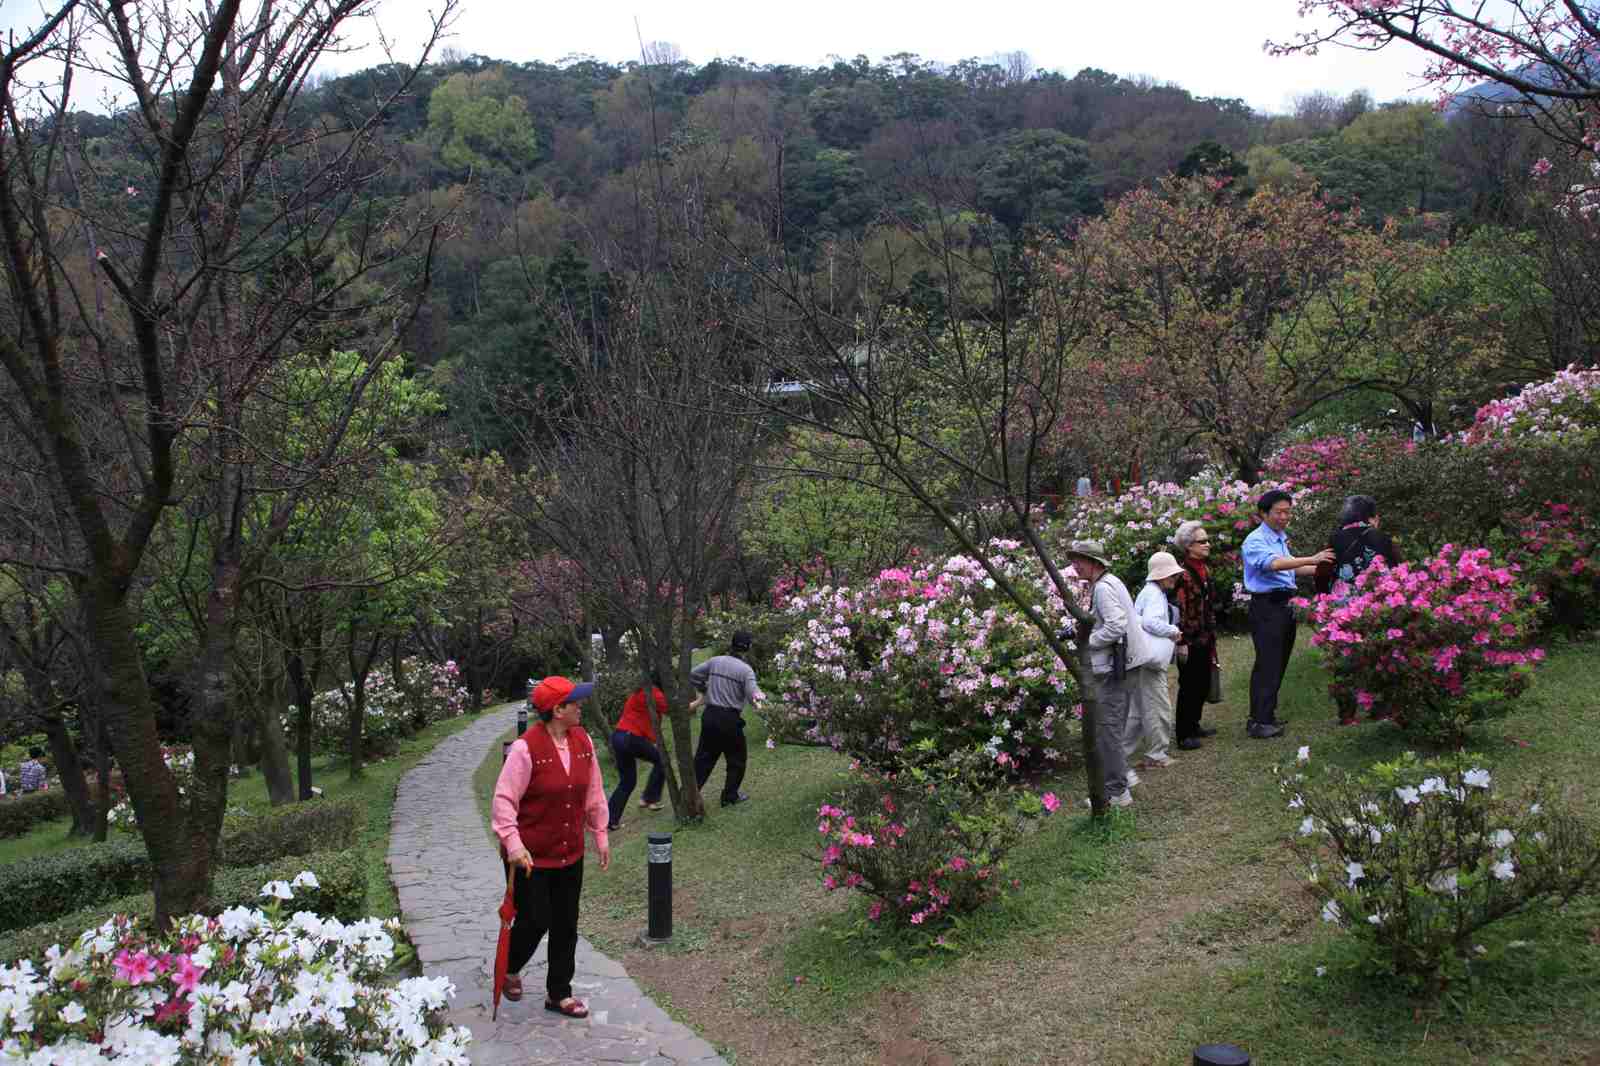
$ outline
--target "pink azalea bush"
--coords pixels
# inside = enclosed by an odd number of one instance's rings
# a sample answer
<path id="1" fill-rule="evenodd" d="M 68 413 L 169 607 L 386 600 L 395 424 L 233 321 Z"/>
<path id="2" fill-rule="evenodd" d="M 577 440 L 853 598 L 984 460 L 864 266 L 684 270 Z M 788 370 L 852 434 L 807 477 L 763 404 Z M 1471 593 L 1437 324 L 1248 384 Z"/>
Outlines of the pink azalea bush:
<path id="1" fill-rule="evenodd" d="M 868 899 L 867 918 L 908 927 L 930 936 L 940 935 L 955 917 L 972 912 L 1000 896 L 1006 888 L 1005 858 L 1034 819 L 1060 808 L 1056 795 L 987 787 L 983 771 L 971 772 L 977 757 L 952 760 L 937 768 L 916 768 L 895 776 L 862 768 L 855 783 L 817 810 L 823 885 L 829 891 L 856 892 Z"/>
<path id="2" fill-rule="evenodd" d="M 1600 368 L 1581 369 L 1575 363 L 1548 380 L 1525 387 L 1516 396 L 1487 403 L 1477 411 L 1472 425 L 1461 437 L 1466 443 L 1475 444 L 1532 439 L 1581 445 L 1593 442 L 1600 434 Z"/>
<path id="3" fill-rule="evenodd" d="M 462 715 L 470 708 L 470 693 L 462 683 L 459 668 L 453 660 L 437 663 L 414 656 L 401 659 L 399 678 L 389 669 L 375 669 L 369 674 L 365 687 L 364 743 L 370 751 L 388 751 L 399 741 L 430 724 Z M 313 744 L 321 751 L 343 751 L 347 743 L 347 717 L 355 687 L 349 682 L 317 694 L 313 701 Z M 293 731 L 296 708 L 290 706 L 284 729 Z"/>
<path id="4" fill-rule="evenodd" d="M 1289 491 L 1308 490 L 1312 492 L 1339 491 L 1353 477 L 1360 474 L 1361 450 L 1368 442 L 1367 435 L 1359 433 L 1352 436 L 1332 436 L 1316 438 L 1287 445 L 1269 457 L 1263 469 L 1263 477 L 1280 485 Z"/>
<path id="5" fill-rule="evenodd" d="M 1591 829 L 1557 809 L 1553 799 L 1535 788 L 1515 798 L 1499 790 L 1493 774 L 1480 757 L 1460 752 L 1444 759 L 1421 761 L 1412 753 L 1354 774 L 1331 768 L 1320 774 L 1310 767 L 1310 751 L 1304 747 L 1294 773 L 1279 773 L 1279 786 L 1298 828 L 1293 843 L 1308 867 L 1310 890 L 1321 903 L 1321 918 L 1365 942 L 1374 954 L 1424 997 L 1433 997 L 1483 955 L 1478 943 L 1484 927 L 1535 905 L 1559 905 L 1600 883 L 1600 858 Z"/>
<path id="6" fill-rule="evenodd" d="M 1178 526 L 1189 519 L 1203 522 L 1212 540 L 1209 567 L 1223 603 L 1239 597 L 1242 586 L 1242 563 L 1239 553 L 1243 540 L 1254 527 L 1254 505 L 1261 494 L 1276 484 L 1251 484 L 1205 473 L 1184 484 L 1153 482 L 1133 487 L 1116 497 L 1093 497 L 1080 501 L 1077 510 L 1058 526 L 1059 548 L 1078 538 L 1102 541 L 1116 573 L 1135 595 L 1142 586 L 1149 556 L 1156 551 L 1173 551 L 1171 540 Z"/>
<path id="7" fill-rule="evenodd" d="M 196 915 L 178 920 L 169 935 L 154 935 L 122 915 L 83 933 L 73 945 L 52 947 L 41 960 L 0 967 L 0 1062 L 55 1064 L 115 1063 L 142 1066 L 228 1062 L 272 1066 L 315 1062 L 342 1066 L 383 1062 L 467 1066 L 470 1031 L 445 1025 L 441 1016 L 455 990 L 447 978 L 388 979 L 395 948 L 392 925 L 371 917 L 351 924 L 305 912 L 284 914 L 298 887 L 316 887 L 316 876 L 305 871 L 291 882 L 271 882 L 262 888 L 263 909 L 233 908 L 212 919 Z"/>
<path id="8" fill-rule="evenodd" d="M 770 711 L 769 725 L 778 737 L 824 744 L 887 770 L 977 748 L 984 751 L 996 776 L 1056 765 L 1077 743 L 1080 709 L 1072 677 L 1021 610 L 998 591 L 978 560 L 958 555 L 919 569 L 889 569 L 857 588 L 827 586 L 793 597 L 788 608 L 797 621 L 793 637 L 773 661 L 782 700 Z M 1054 627 L 1069 617 L 1055 589 L 1016 541 L 995 541 L 988 547 L 995 562 Z"/>
<path id="9" fill-rule="evenodd" d="M 1469 549 L 1446 545 L 1437 556 L 1388 569 L 1380 558 L 1350 586 L 1339 584 L 1333 591 L 1310 602 L 1315 643 L 1332 677 L 1329 693 L 1345 706 L 1392 709 L 1403 727 L 1437 743 L 1457 743 L 1473 723 L 1505 714 L 1529 683 L 1533 666 L 1544 658 L 1543 650 L 1529 646 L 1542 606 L 1537 594 L 1520 581 L 1512 568 L 1493 559 L 1488 549 Z"/>

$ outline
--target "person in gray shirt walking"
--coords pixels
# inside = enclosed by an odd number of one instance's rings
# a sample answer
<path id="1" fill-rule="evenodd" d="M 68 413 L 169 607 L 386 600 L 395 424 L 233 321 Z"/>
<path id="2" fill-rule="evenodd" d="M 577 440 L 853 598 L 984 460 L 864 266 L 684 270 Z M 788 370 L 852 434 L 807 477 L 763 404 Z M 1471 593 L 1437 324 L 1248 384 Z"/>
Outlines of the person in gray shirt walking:
<path id="1" fill-rule="evenodd" d="M 691 683 L 704 699 L 700 738 L 694 761 L 697 784 L 703 789 L 719 757 L 726 757 L 725 779 L 721 802 L 724 807 L 747 801 L 750 797 L 739 789 L 747 767 L 747 750 L 742 713 L 745 704 L 756 697 L 758 689 L 755 671 L 740 657 L 749 652 L 754 640 L 749 632 L 737 631 L 732 635 L 730 653 L 712 657 L 694 668 L 690 675 Z"/>

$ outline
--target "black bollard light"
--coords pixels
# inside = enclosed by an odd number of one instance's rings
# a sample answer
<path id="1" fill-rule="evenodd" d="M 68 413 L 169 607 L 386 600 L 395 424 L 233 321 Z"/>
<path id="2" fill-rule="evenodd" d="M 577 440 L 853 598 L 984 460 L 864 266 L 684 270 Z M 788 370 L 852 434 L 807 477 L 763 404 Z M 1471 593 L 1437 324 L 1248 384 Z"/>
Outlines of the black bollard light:
<path id="1" fill-rule="evenodd" d="M 1229 1044 L 1207 1044 L 1196 1048 L 1193 1057 L 1193 1066 L 1250 1066 L 1251 1061 L 1249 1055 L 1237 1046 Z"/>
<path id="2" fill-rule="evenodd" d="M 519 737 L 528 731 L 528 718 L 529 714 L 527 702 L 525 700 L 518 708 L 516 719 L 516 730 Z"/>
<path id="3" fill-rule="evenodd" d="M 502 741 L 502 763 L 504 763 L 508 757 L 509 751 L 509 747 L 515 742 L 510 740 Z"/>
<path id="4" fill-rule="evenodd" d="M 640 936 L 640 943 L 646 947 L 665 943 L 670 940 L 672 933 L 672 835 L 668 833 L 652 833 L 647 835 L 647 858 L 648 930 Z"/>

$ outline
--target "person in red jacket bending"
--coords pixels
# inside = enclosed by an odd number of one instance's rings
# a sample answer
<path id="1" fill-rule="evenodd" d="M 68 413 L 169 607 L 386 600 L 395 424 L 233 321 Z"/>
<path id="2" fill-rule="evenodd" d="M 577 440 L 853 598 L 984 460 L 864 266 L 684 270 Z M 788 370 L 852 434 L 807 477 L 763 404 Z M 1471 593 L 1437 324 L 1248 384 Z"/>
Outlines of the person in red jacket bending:
<path id="1" fill-rule="evenodd" d="M 641 798 L 641 808 L 660 810 L 665 778 L 662 756 L 657 746 L 657 726 L 669 708 L 658 677 L 653 676 L 648 694 L 642 685 L 625 701 L 622 715 L 610 739 L 619 774 L 618 782 L 609 799 L 609 830 L 622 829 L 622 817 L 637 782 L 636 762 L 641 759 L 650 763 L 652 769 Z"/>
<path id="2" fill-rule="evenodd" d="M 539 719 L 509 749 L 494 792 L 491 823 L 509 864 L 517 868 L 513 889 L 517 913 L 511 936 L 504 997 L 517 1002 L 523 993 L 520 973 L 545 935 L 549 934 L 546 1010 L 577 1018 L 588 1017 L 588 1007 L 572 995 L 586 828 L 593 834 L 601 871 L 609 868 L 608 811 L 598 763 L 591 740 L 579 725 L 580 703 L 594 692 L 592 683 L 577 685 L 563 677 L 547 677 L 535 686 L 531 698 Z"/>

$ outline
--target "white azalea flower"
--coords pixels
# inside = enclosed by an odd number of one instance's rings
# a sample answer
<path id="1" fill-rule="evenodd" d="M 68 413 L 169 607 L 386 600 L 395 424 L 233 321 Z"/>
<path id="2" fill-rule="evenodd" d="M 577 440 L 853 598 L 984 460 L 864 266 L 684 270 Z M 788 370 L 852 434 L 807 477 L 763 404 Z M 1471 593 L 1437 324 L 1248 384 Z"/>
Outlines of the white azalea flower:
<path id="1" fill-rule="evenodd" d="M 1320 978 L 1326 974 L 1326 966 L 1317 966 L 1314 971 L 1316 976 Z"/>
<path id="2" fill-rule="evenodd" d="M 320 884 L 313 871 L 305 870 L 296 875 L 290 883 L 291 888 L 299 888 L 304 887 L 314 889 L 320 889 Z"/>
<path id="3" fill-rule="evenodd" d="M 1310 752 L 1310 746 L 1300 746 L 1297 752 L 1297 761 L 1300 765 L 1309 762 Z"/>
<path id="4" fill-rule="evenodd" d="M 1322 921 L 1331 923 L 1337 922 L 1341 919 L 1342 913 L 1337 903 L 1332 900 L 1328 900 L 1325 904 L 1321 912 L 1321 917 Z"/>
<path id="5" fill-rule="evenodd" d="M 72 1000 L 60 1011 L 60 1020 L 67 1024 L 74 1025 L 82 1021 L 87 1017 L 87 1013 L 81 1004 L 76 1000 Z"/>
<path id="6" fill-rule="evenodd" d="M 1491 778 L 1488 770 L 1480 768 L 1474 768 L 1467 771 L 1463 776 L 1462 781 L 1465 786 L 1486 789 L 1490 787 Z"/>
<path id="7" fill-rule="evenodd" d="M 276 898 L 282 900 L 289 900 L 293 898 L 293 893 L 288 883 L 281 880 L 273 880 L 263 886 L 260 892 L 260 896 Z"/>
<path id="8" fill-rule="evenodd" d="M 1288 804 L 1288 809 L 1292 810 L 1303 808 L 1304 804 L 1303 798 L 1299 793 L 1291 798 Z"/>
<path id="9" fill-rule="evenodd" d="M 1420 803 L 1420 794 L 1418 789 L 1413 787 L 1397 787 L 1394 792 L 1404 805 L 1415 805 Z"/>
<path id="10" fill-rule="evenodd" d="M 1490 845 L 1497 848 L 1505 848 L 1510 846 L 1515 840 L 1514 834 L 1510 830 L 1504 829 L 1498 829 L 1489 838 Z"/>
<path id="11" fill-rule="evenodd" d="M 1353 888 L 1356 882 L 1364 877 L 1364 865 L 1358 862 L 1351 861 L 1347 863 L 1346 869 L 1347 873 L 1347 886 Z"/>
<path id="12" fill-rule="evenodd" d="M 1302 822 L 1299 828 L 1299 835 L 1304 836 L 1308 836 L 1316 833 L 1316 821 L 1314 817 L 1307 816 Z"/>
<path id="13" fill-rule="evenodd" d="M 1515 878 L 1515 866 L 1510 860 L 1501 860 L 1492 865 L 1491 872 L 1496 879 L 1502 881 L 1509 881 Z"/>

